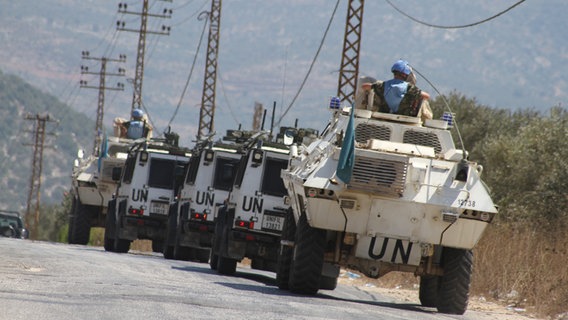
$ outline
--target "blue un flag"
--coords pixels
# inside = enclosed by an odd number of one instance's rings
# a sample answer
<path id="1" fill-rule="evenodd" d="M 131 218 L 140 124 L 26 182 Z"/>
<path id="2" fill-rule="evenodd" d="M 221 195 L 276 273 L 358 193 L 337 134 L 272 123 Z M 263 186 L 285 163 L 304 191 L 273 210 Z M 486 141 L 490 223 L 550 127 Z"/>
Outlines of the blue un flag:
<path id="1" fill-rule="evenodd" d="M 350 182 L 354 166 L 355 154 L 355 144 L 354 121 L 354 111 L 352 108 L 351 112 L 349 122 L 345 133 L 336 171 L 336 176 L 340 179 L 345 183 L 349 183 Z"/>

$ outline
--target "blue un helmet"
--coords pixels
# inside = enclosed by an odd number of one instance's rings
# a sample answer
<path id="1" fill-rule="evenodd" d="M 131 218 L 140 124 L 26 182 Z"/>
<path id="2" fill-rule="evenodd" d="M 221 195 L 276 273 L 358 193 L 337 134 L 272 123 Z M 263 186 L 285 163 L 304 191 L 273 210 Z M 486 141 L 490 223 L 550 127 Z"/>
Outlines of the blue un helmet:
<path id="1" fill-rule="evenodd" d="M 132 118 L 137 120 L 141 120 L 143 118 L 144 114 L 144 112 L 140 109 L 134 109 L 132 112 Z"/>
<path id="2" fill-rule="evenodd" d="M 408 76 L 411 72 L 411 69 L 408 62 L 404 60 L 397 60 L 393 65 L 391 69 L 391 72 L 399 72 L 404 74 Z"/>

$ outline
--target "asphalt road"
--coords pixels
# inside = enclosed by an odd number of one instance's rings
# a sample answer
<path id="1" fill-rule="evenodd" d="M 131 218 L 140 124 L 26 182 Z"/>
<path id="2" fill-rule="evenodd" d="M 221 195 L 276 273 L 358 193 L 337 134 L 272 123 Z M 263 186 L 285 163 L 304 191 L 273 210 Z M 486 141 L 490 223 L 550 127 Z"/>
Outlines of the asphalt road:
<path id="1" fill-rule="evenodd" d="M 137 319 L 382 319 L 499 319 L 489 314 L 469 311 L 463 316 L 452 316 L 436 313 L 435 309 L 423 308 L 418 305 L 375 294 L 354 286 L 340 285 L 333 291 L 321 291 L 315 296 L 302 296 L 279 290 L 275 285 L 275 274 L 250 269 L 240 265 L 235 276 L 222 276 L 210 269 L 208 264 L 170 260 L 165 260 L 161 255 L 136 252 L 125 254 L 108 253 L 102 248 L 0 238 L 0 319 Z"/>

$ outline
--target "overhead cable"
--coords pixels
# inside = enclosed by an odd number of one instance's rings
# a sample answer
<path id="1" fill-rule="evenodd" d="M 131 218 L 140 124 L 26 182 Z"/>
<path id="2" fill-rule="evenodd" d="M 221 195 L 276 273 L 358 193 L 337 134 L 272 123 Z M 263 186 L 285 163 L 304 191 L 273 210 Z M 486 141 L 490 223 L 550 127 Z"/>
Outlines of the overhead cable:
<path id="1" fill-rule="evenodd" d="M 341 0 L 337 0 L 329 21 L 316 53 L 312 61 L 307 73 L 304 78 L 298 91 L 287 108 L 276 123 L 274 127 L 278 127 L 283 119 L 291 108 L 296 100 L 300 94 L 310 74 L 316 61 L 325 41 L 327 35 L 336 12 L 340 1 Z"/>
<path id="2" fill-rule="evenodd" d="M 511 10 L 525 1 L 526 0 L 521 0 L 505 10 L 501 12 L 483 20 L 469 24 L 452 26 L 447 26 L 431 24 L 417 19 L 411 16 L 403 11 L 397 7 L 389 0 L 385 0 L 388 4 L 401 14 L 410 19 L 414 21 L 423 25 L 435 28 L 448 29 L 454 29 L 465 28 L 474 26 L 479 25 L 486 22 L 498 17 L 507 12 Z"/>

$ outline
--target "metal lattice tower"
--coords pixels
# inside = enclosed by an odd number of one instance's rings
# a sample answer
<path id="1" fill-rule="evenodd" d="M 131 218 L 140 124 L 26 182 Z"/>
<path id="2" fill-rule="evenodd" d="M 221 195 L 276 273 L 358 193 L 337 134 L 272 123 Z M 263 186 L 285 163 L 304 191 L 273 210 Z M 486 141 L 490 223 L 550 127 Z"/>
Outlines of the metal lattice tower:
<path id="1" fill-rule="evenodd" d="M 97 117 L 95 127 L 95 138 L 93 148 L 93 155 L 99 156 L 100 146 L 102 139 L 103 126 L 104 110 L 105 90 L 111 90 L 124 91 L 124 84 L 119 82 L 116 87 L 106 87 L 106 76 L 125 76 L 125 69 L 119 67 L 117 73 L 106 73 L 106 66 L 107 62 L 120 62 L 122 63 L 126 61 L 126 56 L 121 54 L 118 59 L 112 59 L 104 57 L 99 58 L 91 57 L 88 51 L 82 51 L 82 59 L 101 61 L 101 67 L 100 72 L 90 72 L 87 66 L 81 66 L 81 74 L 99 75 L 99 86 L 89 86 L 86 81 L 82 80 L 80 82 L 81 88 L 99 89 L 98 100 Z"/>
<path id="2" fill-rule="evenodd" d="M 34 146 L 32 162 L 32 173 L 30 177 L 30 185 L 28 195 L 27 206 L 25 218 L 26 227 L 31 231 L 31 239 L 36 240 L 40 216 L 39 208 L 40 206 L 40 196 L 43 153 L 46 133 L 46 122 L 51 121 L 55 121 L 48 115 L 34 115 L 28 114 L 24 116 L 25 120 L 35 121 L 33 133 L 34 137 L 34 143 L 30 145 Z"/>
<path id="3" fill-rule="evenodd" d="M 198 142 L 203 137 L 212 132 L 214 129 L 215 97 L 217 66 L 217 57 L 218 53 L 220 32 L 221 0 L 212 0 L 211 9 L 209 16 L 210 26 L 209 24 L 208 46 L 207 53 L 201 106 L 200 111 L 199 125 L 197 137 Z"/>
<path id="4" fill-rule="evenodd" d="M 364 0 L 349 0 L 343 48 L 338 85 L 338 91 L 337 95 L 341 100 L 352 104 L 354 100 L 359 70 L 359 56 L 361 40 L 364 3 Z"/>
<path id="5" fill-rule="evenodd" d="M 143 6 L 141 12 L 128 11 L 128 5 L 125 3 L 119 3 L 119 7 L 118 12 L 124 14 L 140 15 L 141 19 L 140 29 L 132 29 L 126 28 L 126 21 L 117 21 L 117 30 L 124 31 L 135 32 L 139 33 L 139 39 L 138 43 L 135 76 L 133 80 L 133 97 L 131 111 L 142 106 L 142 88 L 144 69 L 144 61 L 146 45 L 146 34 L 169 35 L 171 27 L 163 25 L 161 31 L 148 31 L 147 28 L 148 17 L 163 18 L 171 18 L 172 13 L 172 9 L 164 9 L 163 14 L 153 14 L 148 12 L 148 0 L 143 0 Z M 172 0 L 160 0 L 167 2 L 172 2 Z"/>

